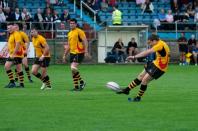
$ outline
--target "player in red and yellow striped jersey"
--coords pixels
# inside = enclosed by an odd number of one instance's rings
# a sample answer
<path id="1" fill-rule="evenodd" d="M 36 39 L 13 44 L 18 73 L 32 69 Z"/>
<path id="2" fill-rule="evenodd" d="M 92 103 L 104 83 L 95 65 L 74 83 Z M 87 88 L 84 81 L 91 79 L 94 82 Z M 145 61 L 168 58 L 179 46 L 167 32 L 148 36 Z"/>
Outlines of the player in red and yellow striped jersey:
<path id="1" fill-rule="evenodd" d="M 43 82 L 43 84 L 41 88 L 42 90 L 45 89 L 52 89 L 50 82 L 50 79 L 47 73 L 47 67 L 49 66 L 50 60 L 50 52 L 49 47 L 46 40 L 43 36 L 39 35 L 37 30 L 36 29 L 32 29 L 31 32 L 32 38 L 32 42 L 35 49 L 36 55 L 36 57 L 34 63 L 32 67 L 32 74 L 38 78 Z M 38 72 L 38 71 L 41 67 L 41 73 Z"/>
<path id="2" fill-rule="evenodd" d="M 78 65 L 83 61 L 84 57 L 85 56 L 89 56 L 88 51 L 88 44 L 86 36 L 83 30 L 79 29 L 77 26 L 77 20 L 75 19 L 71 19 L 70 22 L 70 27 L 71 29 L 69 33 L 68 34 L 68 46 L 66 46 L 64 56 L 63 60 L 64 58 L 65 60 L 65 56 L 70 52 L 70 59 L 72 75 L 73 76 L 74 88 L 73 90 L 76 91 L 81 91 L 85 86 L 85 81 L 81 78 L 80 73 L 78 69 Z M 78 85 L 78 82 L 80 82 L 80 85 Z"/>
<path id="3" fill-rule="evenodd" d="M 19 32 L 20 34 L 21 35 L 23 48 L 24 56 L 22 60 L 22 64 L 24 65 L 26 74 L 27 74 L 29 81 L 30 82 L 32 83 L 33 82 L 31 78 L 30 71 L 28 64 L 27 53 L 28 53 L 29 43 L 29 38 L 27 34 L 23 31 L 19 30 L 19 25 L 18 24 L 14 24 L 14 26 L 15 30 Z M 18 81 L 18 76 L 16 75 L 15 81 Z M 15 71 L 16 73 L 16 68 Z"/>
<path id="4" fill-rule="evenodd" d="M 147 63 L 144 70 L 140 73 L 138 77 L 129 84 L 128 87 L 125 88 L 117 92 L 119 94 L 129 94 L 130 90 L 141 84 L 141 86 L 138 94 L 134 99 L 134 101 L 140 101 L 143 95 L 147 88 L 147 84 L 154 79 L 158 79 L 160 77 L 167 71 L 169 60 L 170 54 L 170 50 L 168 46 L 164 41 L 160 40 L 158 36 L 153 34 L 149 37 L 148 42 L 149 45 L 153 47 L 149 49 L 138 54 L 134 56 L 130 56 L 127 58 L 128 60 L 132 59 L 132 60 L 143 57 L 147 56 L 149 54 L 156 53 L 156 59 L 151 63 Z"/>
<path id="5" fill-rule="evenodd" d="M 6 87 L 7 88 L 12 88 L 16 86 L 14 80 L 13 73 L 11 69 L 11 67 L 14 63 L 16 66 L 16 67 L 19 78 L 20 83 L 18 87 L 24 87 L 23 79 L 24 80 L 22 69 L 22 60 L 24 56 L 22 43 L 21 34 L 20 36 L 19 32 L 15 31 L 13 24 L 9 24 L 8 26 L 7 24 L 7 29 L 9 33 L 9 36 L 7 46 L 8 44 L 9 57 L 6 62 L 5 65 L 6 72 L 8 75 L 10 82 Z"/>

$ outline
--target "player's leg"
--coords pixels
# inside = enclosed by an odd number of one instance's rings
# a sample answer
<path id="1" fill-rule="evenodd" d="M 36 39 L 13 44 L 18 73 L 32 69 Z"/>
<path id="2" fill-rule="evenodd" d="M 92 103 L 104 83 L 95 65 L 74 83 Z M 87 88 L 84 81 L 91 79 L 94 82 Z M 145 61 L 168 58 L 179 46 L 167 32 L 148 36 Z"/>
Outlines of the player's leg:
<path id="1" fill-rule="evenodd" d="M 13 58 L 15 59 L 15 63 L 18 75 L 19 81 L 19 86 L 17 87 L 24 87 L 24 75 L 22 69 L 22 58 Z"/>
<path id="2" fill-rule="evenodd" d="M 47 89 L 52 89 L 51 85 L 50 78 L 47 74 L 47 67 L 41 67 L 41 74 L 44 85 L 45 84 L 44 88 L 40 88 L 42 89 L 46 88 Z M 42 87 L 43 87 L 43 86 L 42 85 Z M 46 86 L 46 87 L 45 88 L 45 86 Z"/>
<path id="3" fill-rule="evenodd" d="M 148 83 L 152 80 L 154 79 L 147 73 L 146 73 L 142 80 L 141 84 L 140 89 L 137 95 L 134 99 L 134 101 L 140 101 L 142 96 L 143 96 L 147 88 Z"/>
<path id="4" fill-rule="evenodd" d="M 142 80 L 146 74 L 145 68 L 138 76 L 138 77 L 131 82 L 128 86 L 128 87 L 125 88 L 117 92 L 117 94 L 124 94 L 128 95 L 131 89 L 135 88 L 136 86 L 140 85 L 140 84 Z"/>
<path id="5" fill-rule="evenodd" d="M 194 52 L 193 51 L 193 56 L 195 64 L 196 66 L 197 64 L 197 59 L 198 55 L 197 57 L 198 53 Z"/>
<path id="6" fill-rule="evenodd" d="M 23 64 L 25 68 L 25 71 L 28 77 L 30 83 L 31 82 L 32 83 L 33 82 L 31 78 L 30 71 L 28 63 L 28 61 L 27 57 L 24 57 L 22 61 Z"/>
<path id="7" fill-rule="evenodd" d="M 4 87 L 7 88 L 12 88 L 16 86 L 14 80 L 13 71 L 12 73 L 11 67 L 13 63 L 13 62 L 9 57 L 5 64 L 4 68 L 5 68 L 7 74 L 10 81 L 8 85 Z"/>
<path id="8" fill-rule="evenodd" d="M 84 80 L 83 82 L 83 79 L 82 79 L 79 71 L 78 68 L 79 63 L 81 63 L 84 57 L 84 56 L 83 52 L 82 54 L 77 54 L 73 55 L 71 54 L 70 56 L 71 68 L 73 80 L 74 86 L 74 90 L 83 90 L 86 84 Z M 80 82 L 80 86 L 78 86 L 78 81 Z"/>

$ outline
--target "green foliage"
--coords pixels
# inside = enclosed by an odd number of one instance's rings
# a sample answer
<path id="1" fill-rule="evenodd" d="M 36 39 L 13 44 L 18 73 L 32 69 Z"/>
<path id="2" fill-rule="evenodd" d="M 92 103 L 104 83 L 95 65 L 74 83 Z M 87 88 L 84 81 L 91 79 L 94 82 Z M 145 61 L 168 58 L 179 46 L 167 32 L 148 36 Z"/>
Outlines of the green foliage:
<path id="1" fill-rule="evenodd" d="M 198 99 L 197 76 L 198 68 L 193 66 L 183 67 L 172 65 L 166 74 L 158 80 L 150 83 L 146 92 L 141 102 L 135 103 L 126 101 L 128 97 L 133 97 L 137 94 L 139 87 L 133 90 L 129 96 L 118 95 L 105 87 L 106 82 L 111 81 L 115 81 L 124 87 L 128 85 L 130 81 L 134 79 L 143 69 L 143 65 L 80 65 L 80 72 L 82 76 L 86 81 L 87 83 L 86 89 L 81 92 L 74 92 L 68 91 L 73 88 L 73 85 L 70 68 L 68 65 L 60 65 L 56 66 L 50 66 L 48 72 L 51 79 L 53 89 L 41 91 L 39 87 L 43 84 L 33 76 L 34 83 L 32 84 L 25 80 L 25 89 L 5 89 L 4 86 L 8 83 L 8 78 L 2 66 L 0 66 L 0 87 L 0 131 L 82 131 L 140 131 L 147 130 L 152 131 L 156 130 L 163 131 L 169 131 L 182 130 L 184 131 L 197 130 L 198 113 L 197 112 L 198 107 L 197 103 Z"/>

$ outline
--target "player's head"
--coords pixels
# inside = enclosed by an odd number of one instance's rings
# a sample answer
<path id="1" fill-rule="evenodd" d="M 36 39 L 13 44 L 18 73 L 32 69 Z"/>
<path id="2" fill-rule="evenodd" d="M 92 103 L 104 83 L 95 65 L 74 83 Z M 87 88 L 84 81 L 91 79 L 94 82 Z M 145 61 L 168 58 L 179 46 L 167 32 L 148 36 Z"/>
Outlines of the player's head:
<path id="1" fill-rule="evenodd" d="M 75 29 L 77 26 L 77 20 L 73 18 L 74 19 L 70 19 L 70 27 L 71 29 Z"/>
<path id="2" fill-rule="evenodd" d="M 33 37 L 37 37 L 38 33 L 39 32 L 35 29 L 37 28 L 33 28 L 32 27 L 31 34 Z"/>
<path id="3" fill-rule="evenodd" d="M 10 33 L 14 32 L 14 30 L 13 23 L 8 23 L 7 26 L 7 31 Z"/>
<path id="4" fill-rule="evenodd" d="M 19 24 L 15 23 L 13 25 L 15 31 L 19 31 Z"/>
<path id="5" fill-rule="evenodd" d="M 156 44 L 159 40 L 159 36 L 155 34 L 152 34 L 148 39 L 148 44 L 152 46 Z"/>

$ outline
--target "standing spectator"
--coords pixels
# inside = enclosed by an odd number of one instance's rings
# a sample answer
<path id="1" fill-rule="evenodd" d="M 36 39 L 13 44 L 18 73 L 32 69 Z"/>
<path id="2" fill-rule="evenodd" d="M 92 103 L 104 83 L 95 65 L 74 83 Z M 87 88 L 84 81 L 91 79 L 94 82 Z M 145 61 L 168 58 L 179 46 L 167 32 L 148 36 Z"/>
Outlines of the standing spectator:
<path id="1" fill-rule="evenodd" d="M 115 55 L 116 59 L 116 61 L 120 63 L 120 62 L 124 62 L 126 58 L 125 47 L 124 48 L 124 43 L 123 43 L 121 38 L 120 37 L 116 43 L 115 43 L 113 48 L 112 49 L 112 54 Z"/>
<path id="2" fill-rule="evenodd" d="M 142 14 L 146 12 L 147 13 L 153 13 L 154 11 L 154 7 L 151 1 L 150 3 L 150 0 L 146 0 L 145 3 L 143 3 L 142 7 L 143 11 L 142 9 Z"/>
<path id="3" fill-rule="evenodd" d="M 71 65 L 70 66 L 71 68 L 74 85 L 74 89 L 73 87 L 72 91 L 82 91 L 84 88 L 86 84 L 84 80 L 82 79 L 78 68 L 79 64 L 83 61 L 84 57 L 85 57 L 89 56 L 88 49 L 88 42 L 85 34 L 83 30 L 82 30 L 77 27 L 77 20 L 75 19 L 71 19 L 70 22 L 70 27 L 71 29 L 69 33 L 68 34 L 68 46 L 66 46 L 63 58 L 65 60 L 66 55 L 69 53 L 70 53 L 70 61 Z"/>
<path id="4" fill-rule="evenodd" d="M 70 18 L 70 16 L 69 11 L 65 9 L 61 15 L 60 20 L 65 22 L 69 22 Z"/>
<path id="5" fill-rule="evenodd" d="M 112 19 L 113 25 L 121 25 L 122 23 L 122 13 L 119 9 L 118 11 L 118 6 L 117 5 L 113 7 L 114 12 L 113 10 L 112 15 Z"/>
<path id="6" fill-rule="evenodd" d="M 192 53 L 193 50 L 196 44 L 196 41 L 194 33 L 192 36 L 191 34 L 191 37 L 188 41 L 188 52 Z"/>
<path id="7" fill-rule="evenodd" d="M 197 66 L 198 62 L 197 64 L 198 54 L 198 43 L 197 41 L 195 48 L 193 50 L 193 55 L 195 63 L 195 66 Z"/>
<path id="8" fill-rule="evenodd" d="M 185 56 L 188 50 L 187 44 L 187 40 L 184 33 L 181 33 L 181 35 L 179 39 L 178 40 L 179 49 L 180 55 L 180 61 L 179 65 L 185 65 L 186 61 Z"/>

